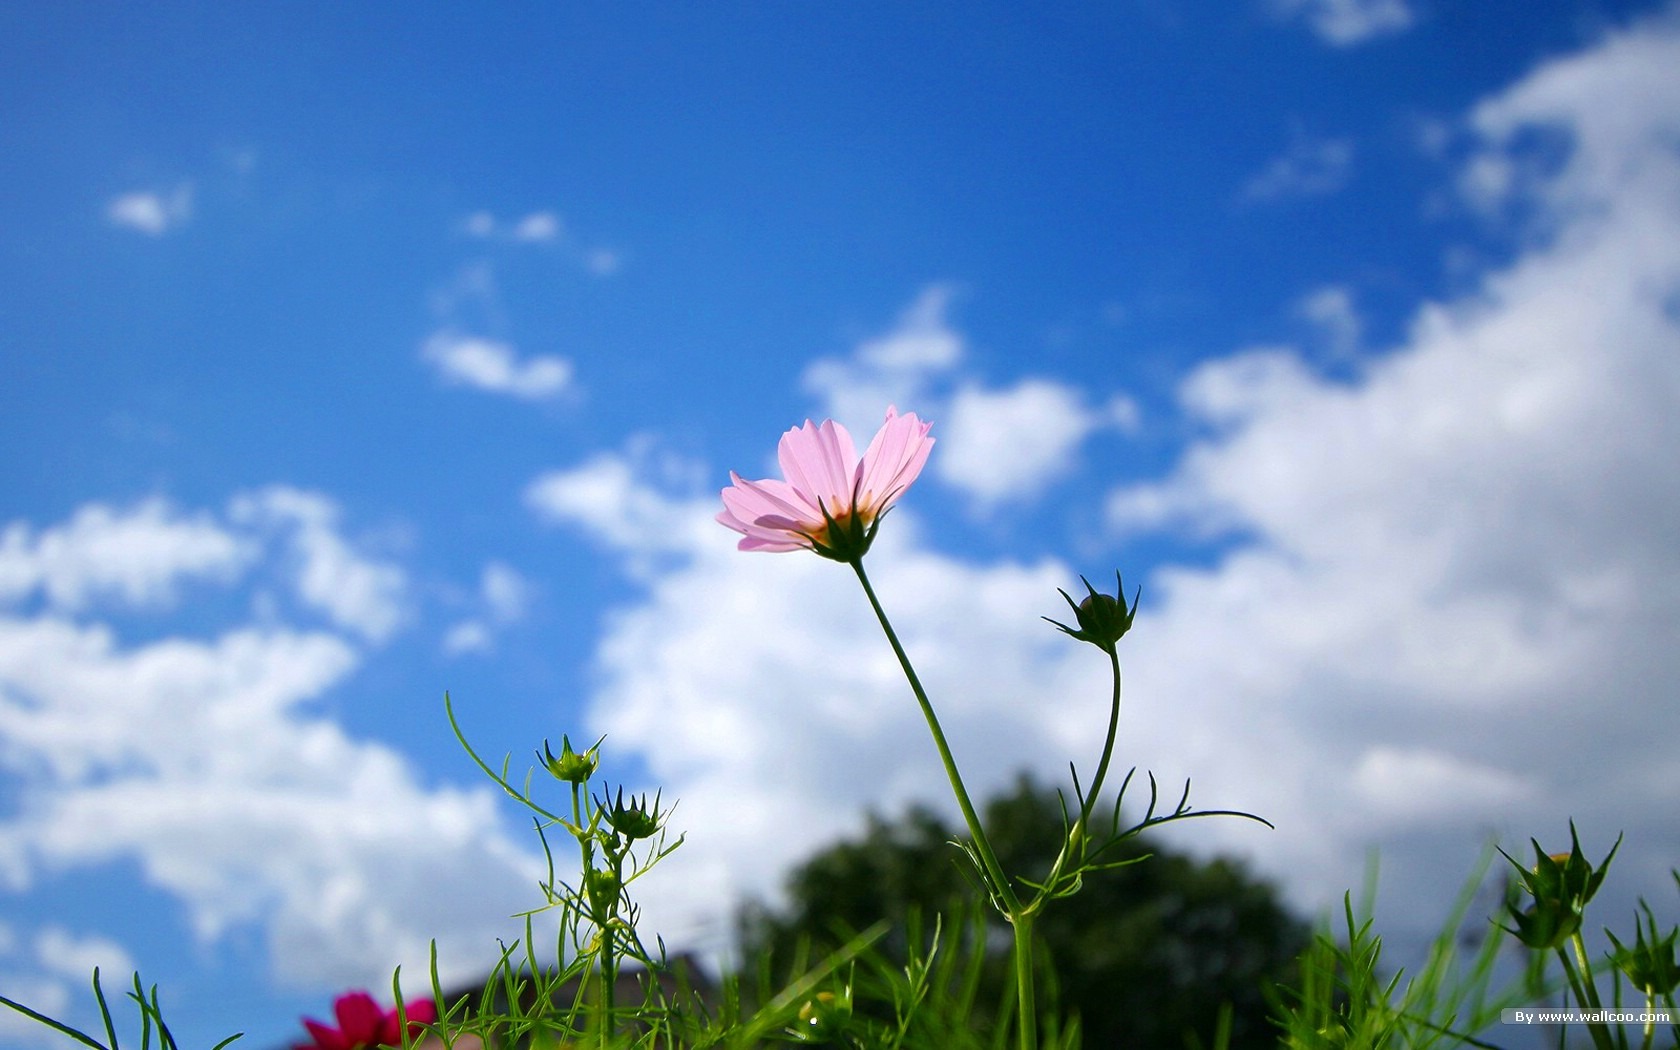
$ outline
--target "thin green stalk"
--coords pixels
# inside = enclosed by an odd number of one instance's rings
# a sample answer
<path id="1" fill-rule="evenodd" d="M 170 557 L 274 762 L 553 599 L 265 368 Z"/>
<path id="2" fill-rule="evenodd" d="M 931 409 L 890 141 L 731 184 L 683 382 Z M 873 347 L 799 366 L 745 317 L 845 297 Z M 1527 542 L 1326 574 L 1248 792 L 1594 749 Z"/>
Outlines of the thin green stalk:
<path id="1" fill-rule="evenodd" d="M 1580 973 L 1578 977 L 1575 964 L 1561 945 L 1556 948 L 1569 984 L 1576 997 L 1579 1006 L 1584 1009 L 1600 1009 L 1601 1005 L 1592 981 L 1590 966 L 1587 961 L 1581 936 L 1578 931 L 1572 938 L 1574 950 L 1580 961 Z M 1600 1050 L 1615 1050 L 1604 1025 L 1597 1023 L 1586 1025 L 1593 1044 Z"/>
<path id="2" fill-rule="evenodd" d="M 1026 910 L 1032 913 L 1044 905 L 1057 888 L 1073 850 L 1079 849 L 1081 860 L 1089 837 L 1089 820 L 1098 800 L 1112 757 L 1117 736 L 1121 706 L 1122 684 L 1121 670 L 1116 649 L 1109 648 L 1112 682 L 1111 709 L 1103 751 L 1093 780 L 1085 796 L 1079 800 L 1079 818 L 1052 865 L 1043 885 Z"/>
<path id="3" fill-rule="evenodd" d="M 1036 1007 L 1033 960 L 1033 917 L 1028 913 L 1012 916 L 1013 953 L 1017 990 L 1017 1002 L 1021 1050 L 1031 1050 L 1036 1046 L 1038 1021 Z"/>
<path id="4" fill-rule="evenodd" d="M 850 562 L 921 708 L 978 854 L 993 890 L 1013 928 L 1016 973 L 1020 1050 L 1037 1050 L 1037 1026 L 1031 957 L 1031 919 L 1017 897 L 995 854 L 964 784 L 955 760 L 932 705 L 870 583 L 860 560 Z"/>
<path id="5" fill-rule="evenodd" d="M 1019 902 L 993 851 L 961 776 L 939 721 L 912 665 L 873 590 L 861 562 L 857 560 L 851 563 L 921 708 L 974 843 L 996 892 L 1005 905 L 1006 912 L 1012 917 L 1020 910 Z"/>
<path id="6" fill-rule="evenodd" d="M 598 930 L 601 948 L 602 1012 L 601 1045 L 604 1049 L 611 1044 L 615 1029 L 615 1020 L 614 1016 L 618 961 L 614 941 L 616 936 L 615 921 L 617 903 L 616 896 Z M 622 886 L 621 871 L 621 860 L 608 849 L 608 856 L 613 858 L 612 866 L 615 886 Z"/>
<path id="7" fill-rule="evenodd" d="M 1087 797 L 1082 803 L 1080 824 L 1082 828 L 1086 824 L 1098 798 L 1111 761 L 1117 735 L 1121 708 L 1122 676 L 1117 651 L 1112 645 L 1108 650 L 1111 662 L 1112 687 L 1111 708 L 1104 748 Z"/>

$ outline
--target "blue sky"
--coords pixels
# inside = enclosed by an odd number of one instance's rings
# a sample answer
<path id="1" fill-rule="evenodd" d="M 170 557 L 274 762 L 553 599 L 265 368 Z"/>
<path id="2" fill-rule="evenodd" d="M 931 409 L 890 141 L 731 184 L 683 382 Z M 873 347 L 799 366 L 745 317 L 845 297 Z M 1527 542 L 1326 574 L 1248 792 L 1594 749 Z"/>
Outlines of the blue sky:
<path id="1" fill-rule="evenodd" d="M 189 1044 L 245 1029 L 253 1047 L 288 1042 L 346 986 L 383 987 L 436 936 L 451 974 L 477 973 L 534 891 L 535 842 L 465 761 L 442 716 L 447 688 L 476 743 L 492 755 L 605 733 L 612 774 L 677 797 L 688 843 L 649 890 L 649 914 L 673 945 L 722 951 L 730 905 L 875 810 L 945 797 L 936 761 L 849 573 L 807 555 L 741 555 L 711 518 L 729 469 L 763 477 L 786 427 L 833 414 L 866 440 L 890 403 L 934 421 L 934 457 L 871 553 L 873 572 L 980 791 L 1082 762 L 1103 716 L 1103 665 L 1041 623 L 1081 573 L 1143 582 L 1145 612 L 1129 645 L 1123 760 L 1196 781 L 1196 800 L 1262 812 L 1279 830 L 1203 823 L 1181 845 L 1244 855 L 1305 910 L 1335 902 L 1379 847 L 1396 924 L 1430 925 L 1488 837 L 1555 842 L 1575 816 L 1591 851 L 1628 832 L 1607 892 L 1621 912 L 1638 892 L 1673 910 L 1675 756 L 1680 496 L 1670 459 L 1680 437 L 1680 12 L 1664 3 L 1248 0 L 1212 6 L 1129 0 L 1103 5 L 655 5 L 474 9 L 437 5 L 6 5 L 0 21 L 0 991 L 85 1022 L 91 965 L 158 981 Z M 40 1046 L 35 1031 L 0 1021 L 0 1044 Z"/>

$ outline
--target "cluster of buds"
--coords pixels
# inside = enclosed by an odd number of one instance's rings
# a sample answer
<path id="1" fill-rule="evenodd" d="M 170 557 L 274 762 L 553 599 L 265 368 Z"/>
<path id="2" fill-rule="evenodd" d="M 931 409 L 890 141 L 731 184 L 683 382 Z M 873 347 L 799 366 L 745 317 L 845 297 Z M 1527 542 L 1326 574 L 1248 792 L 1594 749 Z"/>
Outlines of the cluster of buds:
<path id="1" fill-rule="evenodd" d="M 1118 642 L 1132 627 L 1142 587 L 1137 590 L 1130 606 L 1124 601 L 1121 574 L 1116 572 L 1117 591 L 1113 596 L 1097 592 L 1082 575 L 1081 582 L 1085 584 L 1088 593 L 1085 598 L 1076 603 L 1066 591 L 1058 590 L 1073 610 L 1079 627 L 1077 629 L 1046 617 L 1043 618 L 1073 638 L 1093 644 L 1112 655 Z"/>
<path id="2" fill-rule="evenodd" d="M 1522 888 L 1533 901 L 1528 907 L 1520 909 L 1516 900 L 1507 902 L 1506 908 L 1517 928 L 1508 930 L 1531 949 L 1546 950 L 1559 948 L 1577 934 L 1582 925 L 1586 905 L 1597 891 L 1620 844 L 1620 836 L 1604 860 L 1596 868 L 1583 856 L 1574 825 L 1570 824 L 1572 846 L 1568 853 L 1548 854 L 1532 839 L 1537 861 L 1530 869 L 1500 851 L 1517 868 Z"/>

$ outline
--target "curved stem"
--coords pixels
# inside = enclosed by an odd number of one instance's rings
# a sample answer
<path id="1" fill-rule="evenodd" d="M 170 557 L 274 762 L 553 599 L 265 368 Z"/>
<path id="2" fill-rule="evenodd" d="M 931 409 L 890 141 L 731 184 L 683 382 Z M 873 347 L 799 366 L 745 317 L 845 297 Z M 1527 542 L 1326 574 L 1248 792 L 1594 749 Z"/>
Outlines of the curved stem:
<path id="1" fill-rule="evenodd" d="M 994 853 L 962 779 L 953 755 L 934 710 L 911 663 L 875 594 L 860 561 L 851 563 L 921 708 L 971 836 L 997 894 L 1004 904 L 1012 920 L 1019 907 L 1019 903 Z"/>
<path id="2" fill-rule="evenodd" d="M 995 854 L 964 784 L 955 760 L 933 707 L 912 665 L 886 615 L 859 559 L 850 562 L 921 708 L 974 844 L 994 893 L 1013 928 L 1019 1014 L 1019 1045 L 1022 1050 L 1036 1050 L 1037 1027 L 1031 953 L 1031 917 L 1021 905 Z"/>
<path id="3" fill-rule="evenodd" d="M 1035 895 L 1025 911 L 1036 912 L 1058 891 L 1064 871 L 1070 862 L 1081 866 L 1089 839 L 1088 822 L 1097 802 L 1111 761 L 1117 736 L 1121 705 L 1122 683 L 1121 671 L 1116 649 L 1109 648 L 1113 684 L 1110 715 L 1104 746 L 1094 778 L 1085 796 L 1079 799 L 1079 817 L 1055 859 L 1041 889 Z"/>
<path id="4" fill-rule="evenodd" d="M 1111 761 L 1117 736 L 1121 707 L 1122 683 L 1121 669 L 1116 648 L 1110 647 L 1107 652 L 1110 657 L 1113 684 L 1110 716 L 1103 751 L 1087 797 L 1082 803 L 1080 825 L 1085 825 L 1098 798 Z"/>

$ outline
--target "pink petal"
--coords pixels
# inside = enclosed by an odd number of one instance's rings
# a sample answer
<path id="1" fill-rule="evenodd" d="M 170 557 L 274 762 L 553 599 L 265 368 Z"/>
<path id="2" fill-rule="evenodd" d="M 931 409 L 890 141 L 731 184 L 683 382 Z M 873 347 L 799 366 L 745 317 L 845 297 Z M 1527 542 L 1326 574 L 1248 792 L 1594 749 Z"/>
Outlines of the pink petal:
<path id="1" fill-rule="evenodd" d="M 806 502 L 797 491 L 785 482 L 775 479 L 749 481 L 731 473 L 733 486 L 722 491 L 721 496 L 728 514 L 732 515 L 743 527 L 771 517 L 800 521 L 822 521 L 814 505 Z"/>
<path id="2" fill-rule="evenodd" d="M 798 542 L 785 538 L 772 538 L 760 535 L 749 535 L 738 542 L 737 549 L 741 551 L 780 552 L 809 549 L 810 541 Z"/>
<path id="3" fill-rule="evenodd" d="M 778 459 L 787 482 L 815 509 L 819 504 L 835 515 L 851 510 L 852 473 L 856 462 L 855 447 L 848 431 L 841 425 L 826 419 L 819 427 L 809 422 L 785 433 L 778 446 Z"/>
<path id="4" fill-rule="evenodd" d="M 859 464 L 859 504 L 878 514 L 891 506 L 916 479 L 925 465 L 935 439 L 927 436 L 932 424 L 923 422 L 913 413 L 898 417 L 895 407 L 889 407 L 884 425 L 877 432 Z"/>
<path id="5" fill-rule="evenodd" d="M 335 1012 L 344 1040 L 351 1045 L 375 1043 L 379 1038 L 386 1014 L 367 992 L 353 992 L 339 998 L 335 1003 Z"/>
<path id="6" fill-rule="evenodd" d="M 351 1046 L 340 1031 L 313 1019 L 305 1018 L 303 1023 L 313 1039 L 312 1043 L 298 1045 L 298 1050 L 306 1050 L 311 1047 L 321 1050 L 351 1050 Z"/>

